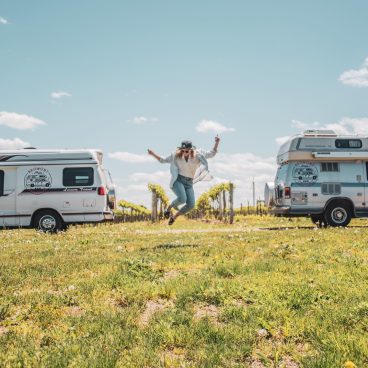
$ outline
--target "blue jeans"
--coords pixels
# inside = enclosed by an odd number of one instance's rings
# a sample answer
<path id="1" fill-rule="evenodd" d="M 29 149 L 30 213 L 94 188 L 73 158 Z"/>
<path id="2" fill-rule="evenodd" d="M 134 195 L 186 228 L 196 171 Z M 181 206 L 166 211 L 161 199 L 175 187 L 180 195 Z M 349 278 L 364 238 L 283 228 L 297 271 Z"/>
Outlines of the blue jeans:
<path id="1" fill-rule="evenodd" d="M 180 215 L 182 215 L 188 212 L 195 207 L 195 199 L 193 187 L 193 179 L 178 175 L 178 179 L 174 182 L 172 190 L 177 197 L 171 204 L 170 207 L 177 209 Z M 183 204 L 185 204 L 179 211 L 178 206 Z"/>

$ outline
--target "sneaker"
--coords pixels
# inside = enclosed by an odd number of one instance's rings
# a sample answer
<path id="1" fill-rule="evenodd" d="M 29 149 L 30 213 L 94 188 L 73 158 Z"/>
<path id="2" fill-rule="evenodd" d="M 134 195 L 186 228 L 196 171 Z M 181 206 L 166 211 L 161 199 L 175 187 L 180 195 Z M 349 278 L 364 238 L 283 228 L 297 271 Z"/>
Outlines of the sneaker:
<path id="1" fill-rule="evenodd" d="M 165 219 L 169 219 L 171 214 L 171 210 L 169 209 L 168 209 L 164 211 L 164 217 Z"/>
<path id="2" fill-rule="evenodd" d="M 175 219 L 171 214 L 169 220 L 168 225 L 172 225 L 175 221 Z"/>

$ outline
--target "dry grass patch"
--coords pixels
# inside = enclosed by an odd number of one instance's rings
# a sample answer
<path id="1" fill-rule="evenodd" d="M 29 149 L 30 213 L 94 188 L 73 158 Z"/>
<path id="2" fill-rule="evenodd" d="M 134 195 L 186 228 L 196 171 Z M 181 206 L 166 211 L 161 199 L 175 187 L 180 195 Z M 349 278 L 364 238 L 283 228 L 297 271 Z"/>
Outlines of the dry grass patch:
<path id="1" fill-rule="evenodd" d="M 185 357 L 185 350 L 180 348 L 175 348 L 171 350 L 165 350 L 165 351 L 161 353 L 160 362 L 163 367 L 179 367 L 183 368 L 189 366 L 188 362 L 186 362 Z"/>
<path id="2" fill-rule="evenodd" d="M 178 277 L 180 275 L 180 271 L 178 270 L 172 270 L 165 272 L 163 276 L 163 279 L 166 280 L 172 279 Z"/>
<path id="3" fill-rule="evenodd" d="M 84 315 L 85 314 L 85 310 L 84 310 L 78 306 L 70 306 L 65 309 L 65 315 L 69 317 L 80 317 Z"/>

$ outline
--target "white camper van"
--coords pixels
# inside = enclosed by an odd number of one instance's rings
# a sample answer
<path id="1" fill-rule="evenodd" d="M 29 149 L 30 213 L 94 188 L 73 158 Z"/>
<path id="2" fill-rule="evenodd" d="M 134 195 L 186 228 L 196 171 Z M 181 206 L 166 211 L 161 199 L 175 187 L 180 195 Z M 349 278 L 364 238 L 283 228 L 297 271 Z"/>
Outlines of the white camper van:
<path id="1" fill-rule="evenodd" d="M 44 231 L 52 232 L 64 229 L 70 224 L 113 220 L 113 210 L 116 204 L 114 187 L 108 172 L 103 168 L 102 163 L 103 153 L 98 150 L 51 150 L 24 149 L 10 151 L 0 150 L 0 227 L 34 227 Z"/>
<path id="2" fill-rule="evenodd" d="M 311 130 L 291 138 L 281 146 L 277 157 L 278 169 L 274 183 L 266 183 L 265 194 L 265 200 L 275 215 L 282 216 L 310 216 L 313 222 L 327 224 L 331 226 L 347 226 L 353 217 L 368 217 L 368 137 L 358 136 L 339 136 L 333 131 L 325 131 Z"/>

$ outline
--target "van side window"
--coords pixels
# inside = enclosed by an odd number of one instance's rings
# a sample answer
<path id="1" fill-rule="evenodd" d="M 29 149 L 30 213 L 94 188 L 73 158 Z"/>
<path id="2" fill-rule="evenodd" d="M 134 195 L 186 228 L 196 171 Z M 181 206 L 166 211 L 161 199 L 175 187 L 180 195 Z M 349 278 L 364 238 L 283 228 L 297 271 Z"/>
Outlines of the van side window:
<path id="1" fill-rule="evenodd" d="M 4 171 L 0 170 L 0 196 L 3 196 L 4 194 Z"/>
<path id="2" fill-rule="evenodd" d="M 79 168 L 65 168 L 63 171 L 63 185 L 67 187 L 74 186 L 89 186 L 93 185 L 94 181 L 94 172 L 93 168 L 86 167 L 83 167 Z"/>
<path id="3" fill-rule="evenodd" d="M 321 172 L 338 172 L 339 170 L 339 164 L 336 162 L 322 162 L 321 165 Z"/>
<path id="4" fill-rule="evenodd" d="M 335 142 L 336 149 L 337 148 L 343 148 L 358 149 L 362 148 L 362 141 L 359 139 L 337 139 Z"/>

